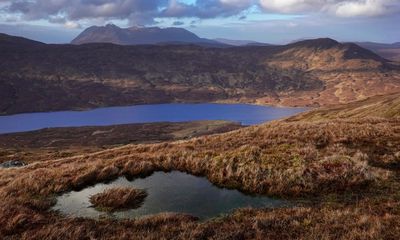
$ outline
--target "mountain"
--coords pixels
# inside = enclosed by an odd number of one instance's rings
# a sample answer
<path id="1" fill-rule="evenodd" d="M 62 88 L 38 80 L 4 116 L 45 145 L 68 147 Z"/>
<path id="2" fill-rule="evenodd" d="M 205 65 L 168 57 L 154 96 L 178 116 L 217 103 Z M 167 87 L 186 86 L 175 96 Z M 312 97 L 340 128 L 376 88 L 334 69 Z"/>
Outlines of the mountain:
<path id="1" fill-rule="evenodd" d="M 3 36 L 0 40 L 0 105 L 0 112 L 4 114 L 38 111 L 49 111 L 123 105 L 178 102 L 234 102 L 293 106 L 316 106 L 350 102 L 364 99 L 370 96 L 400 91 L 400 67 L 365 49 L 353 44 L 343 44 L 331 39 L 317 39 L 304 41 L 282 46 L 250 46 L 223 48 L 213 48 L 194 45 L 146 45 L 130 46 L 101 43 L 78 45 L 49 45 L 27 40 L 14 42 L 13 36 Z"/>
<path id="2" fill-rule="evenodd" d="M 105 26 L 93 26 L 86 29 L 74 39 L 71 43 L 74 44 L 99 43 L 110 43 L 122 45 L 156 44 L 168 42 L 181 43 L 188 43 L 211 44 L 218 44 L 218 42 L 201 38 L 189 31 L 182 28 L 165 28 L 153 27 L 143 28 L 139 27 L 121 28 L 113 24 L 109 24 Z"/>
<path id="3" fill-rule="evenodd" d="M 369 96 L 391 92 L 395 92 L 399 90 L 400 78 L 398 65 L 393 65 L 383 58 L 370 51 L 359 46 L 353 43 L 346 43 L 344 44 L 328 38 L 307 40 L 290 44 L 280 47 L 280 51 L 267 61 L 267 65 L 282 72 L 291 72 L 295 71 L 304 72 L 309 76 L 324 82 L 324 90 L 317 93 L 317 96 L 309 94 L 294 98 L 291 96 L 284 98 L 280 97 L 279 103 L 284 105 L 299 104 L 304 100 L 303 105 L 313 101 L 318 105 L 327 105 L 361 100 Z"/>
<path id="4" fill-rule="evenodd" d="M 369 49 L 385 49 L 400 48 L 400 42 L 392 43 L 391 44 L 385 43 L 367 42 L 355 42 L 356 44 L 361 46 L 362 47 Z"/>
<path id="5" fill-rule="evenodd" d="M 370 50 L 380 55 L 381 56 L 390 60 L 396 61 L 400 61 L 400 42 L 389 44 L 382 43 L 368 42 L 356 42 L 356 44 L 362 47 Z"/>
<path id="6" fill-rule="evenodd" d="M 272 44 L 263 43 L 255 41 L 249 40 L 236 40 L 221 38 L 216 38 L 214 40 L 223 44 L 225 44 L 233 46 L 271 46 Z"/>
<path id="7" fill-rule="evenodd" d="M 44 45 L 44 43 L 28 39 L 21 37 L 13 36 L 1 33 L 0 34 L 0 48 L 5 49 L 5 48 L 14 47 L 21 47 L 19 46 L 28 47 L 34 47 L 42 45 Z"/>

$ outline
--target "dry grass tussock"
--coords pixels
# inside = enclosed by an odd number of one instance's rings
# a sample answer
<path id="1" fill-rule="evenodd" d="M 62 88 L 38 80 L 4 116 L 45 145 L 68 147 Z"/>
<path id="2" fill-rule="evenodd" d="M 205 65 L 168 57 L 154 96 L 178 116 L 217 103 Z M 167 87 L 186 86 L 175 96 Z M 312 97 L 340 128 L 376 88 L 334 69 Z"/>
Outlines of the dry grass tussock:
<path id="1" fill-rule="evenodd" d="M 108 189 L 101 193 L 96 194 L 91 196 L 90 201 L 93 205 L 95 207 L 103 211 L 108 211 L 112 212 L 114 211 L 133 208 L 137 208 L 141 206 L 147 196 L 147 192 L 141 189 L 125 188 L 111 188 L 113 189 Z"/>
<path id="2" fill-rule="evenodd" d="M 305 121 L 281 120 L 258 126 L 245 128 L 228 133 L 197 138 L 179 142 L 141 145 L 129 145 L 99 152 L 51 161 L 40 162 L 18 169 L 0 169 L 0 236 L 27 239 L 81 239 L 88 238 L 111 239 L 156 239 L 163 238 L 202 239 L 206 238 L 223 239 L 339 239 L 393 239 L 400 234 L 399 187 L 396 170 L 400 165 L 400 118 L 358 118 L 358 119 Z M 194 218 L 182 215 L 160 215 L 144 219 L 127 221 L 68 219 L 47 211 L 54 203 L 53 198 L 56 194 L 116 178 L 123 175 L 132 177 L 149 174 L 159 170 L 165 171 L 176 170 L 204 176 L 217 185 L 241 189 L 249 192 L 280 196 L 302 197 L 317 196 L 339 196 L 335 194 L 369 193 L 362 201 L 325 203 L 315 206 L 298 207 L 291 209 L 261 210 L 241 210 L 232 215 L 204 223 L 196 222 Z"/>

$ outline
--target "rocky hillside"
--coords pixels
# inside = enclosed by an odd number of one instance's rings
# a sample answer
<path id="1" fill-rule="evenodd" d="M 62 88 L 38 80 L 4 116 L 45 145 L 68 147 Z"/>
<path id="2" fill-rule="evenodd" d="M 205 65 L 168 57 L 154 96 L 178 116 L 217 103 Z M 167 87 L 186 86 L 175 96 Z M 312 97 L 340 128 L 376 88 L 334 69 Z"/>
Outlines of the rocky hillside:
<path id="1" fill-rule="evenodd" d="M 97 43 L 110 43 L 124 45 L 154 44 L 169 42 L 207 44 L 220 44 L 216 41 L 201 38 L 186 29 L 180 28 L 167 28 L 151 27 L 143 28 L 139 27 L 121 28 L 113 24 L 109 24 L 105 26 L 93 26 L 85 30 L 70 43 L 74 44 Z"/>
<path id="2" fill-rule="evenodd" d="M 342 44 L 330 39 L 316 39 L 303 41 L 281 47 L 281 50 L 266 61 L 265 64 L 281 72 L 290 71 L 306 72 L 310 77 L 320 80 L 324 83 L 324 89 L 314 94 L 293 97 L 293 95 L 279 98 L 277 103 L 287 105 L 299 104 L 301 98 L 304 105 L 312 102 L 316 105 L 327 105 L 341 103 L 345 103 L 364 99 L 369 96 L 391 92 L 398 92 L 400 80 L 399 68 L 376 54 L 355 44 L 351 43 Z"/>
<path id="3" fill-rule="evenodd" d="M 330 39 L 320 39 L 304 41 L 284 46 L 257 46 L 222 48 L 214 48 L 189 45 L 166 45 L 126 46 L 100 43 L 79 45 L 48 45 L 24 39 L 1 35 L 0 40 L 0 95 L 0 112 L 6 114 L 24 112 L 90 108 L 104 106 L 176 102 L 239 102 L 295 106 L 311 106 L 344 103 L 365 98 L 369 96 L 400 91 L 400 68 L 373 53 L 354 44 L 342 44 Z"/>

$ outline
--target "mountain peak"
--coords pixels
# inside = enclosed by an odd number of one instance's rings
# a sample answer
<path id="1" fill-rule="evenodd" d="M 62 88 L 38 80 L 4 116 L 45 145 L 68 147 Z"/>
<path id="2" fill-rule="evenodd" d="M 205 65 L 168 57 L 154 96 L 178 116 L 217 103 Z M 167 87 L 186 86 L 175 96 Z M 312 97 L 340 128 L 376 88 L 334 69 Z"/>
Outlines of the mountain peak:
<path id="1" fill-rule="evenodd" d="M 97 43 L 101 42 L 106 43 L 110 43 L 124 45 L 153 44 L 170 42 L 189 43 L 213 43 L 213 41 L 200 38 L 195 34 L 185 29 L 173 27 L 168 28 L 150 27 L 139 27 L 135 26 L 127 28 L 121 28 L 113 24 L 107 24 L 106 26 L 100 27 L 91 27 L 85 30 L 70 43 L 74 44 Z"/>
<path id="2" fill-rule="evenodd" d="M 104 26 L 107 28 L 120 28 L 114 24 L 110 23 Z"/>
<path id="3" fill-rule="evenodd" d="M 340 44 L 339 42 L 333 39 L 329 38 L 319 38 L 315 39 L 311 39 L 299 41 L 288 45 L 291 46 L 302 47 L 313 48 L 328 49 L 339 46 Z"/>

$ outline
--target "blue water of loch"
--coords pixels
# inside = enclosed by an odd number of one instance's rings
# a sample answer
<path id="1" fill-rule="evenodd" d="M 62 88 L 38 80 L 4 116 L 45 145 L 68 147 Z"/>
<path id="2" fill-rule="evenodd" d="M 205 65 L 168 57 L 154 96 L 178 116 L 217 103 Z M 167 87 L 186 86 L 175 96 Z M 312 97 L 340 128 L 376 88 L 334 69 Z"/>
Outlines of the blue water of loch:
<path id="1" fill-rule="evenodd" d="M 154 105 L 141 105 L 122 107 L 113 107 L 101 108 L 85 111 L 68 111 L 37 113 L 30 113 L 5 116 L 0 116 L 0 134 L 7 133 L 30 131 L 44 128 L 63 127 L 96 126 L 136 123 L 163 122 L 177 122 L 201 120 L 224 120 L 240 122 L 244 125 L 251 125 L 285 117 L 304 111 L 304 108 L 288 108 L 261 106 L 242 104 L 158 104 Z"/>

